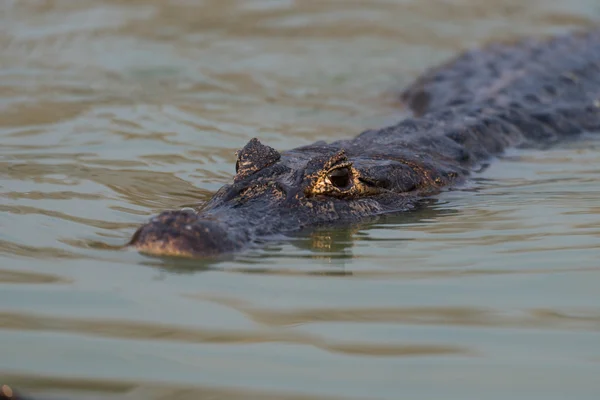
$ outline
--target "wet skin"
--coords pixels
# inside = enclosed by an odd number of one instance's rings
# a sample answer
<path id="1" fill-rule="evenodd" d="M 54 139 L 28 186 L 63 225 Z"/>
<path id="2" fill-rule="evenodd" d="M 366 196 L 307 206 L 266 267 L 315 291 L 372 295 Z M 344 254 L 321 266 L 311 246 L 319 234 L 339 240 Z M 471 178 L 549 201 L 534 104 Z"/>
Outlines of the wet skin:
<path id="1" fill-rule="evenodd" d="M 208 203 L 200 209 L 166 211 L 153 218 L 136 231 L 128 245 L 144 253 L 169 256 L 203 257 L 238 251 L 253 243 L 273 235 L 295 232 L 308 227 L 337 223 L 356 222 L 382 214 L 408 211 L 416 207 L 421 200 L 464 181 L 472 170 L 509 147 L 551 143 L 589 131 L 600 132 L 600 30 L 595 30 L 552 38 L 522 41 L 510 44 L 493 44 L 483 49 L 467 52 L 422 76 L 402 94 L 402 100 L 415 115 L 391 127 L 366 131 L 354 138 L 330 143 L 320 142 L 281 153 L 253 138 L 238 154 L 234 182 L 220 189 Z"/>

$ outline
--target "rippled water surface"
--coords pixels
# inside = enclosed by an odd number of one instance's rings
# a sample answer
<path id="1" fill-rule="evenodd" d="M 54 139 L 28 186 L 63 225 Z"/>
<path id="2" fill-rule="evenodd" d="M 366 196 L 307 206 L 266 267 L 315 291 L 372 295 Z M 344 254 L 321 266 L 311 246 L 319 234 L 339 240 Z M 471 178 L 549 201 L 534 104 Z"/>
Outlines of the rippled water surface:
<path id="1" fill-rule="evenodd" d="M 600 21 L 600 7 L 596 0 L 556 1 L 405 0 L 335 1 L 238 0 L 190 1 L 142 0 L 16 1 L 0 1 L 0 227 L 0 380 L 34 393 L 64 394 L 67 398 L 288 399 L 347 398 L 396 399 L 600 399 L 600 142 L 592 136 L 545 151 L 512 151 L 473 179 L 466 188 L 445 193 L 421 211 L 348 228 L 316 231 L 213 263 L 153 259 L 118 249 L 141 223 L 160 210 L 204 202 L 234 174 L 234 152 L 254 136 L 280 150 L 321 140 L 332 141 L 398 120 L 403 114 L 393 96 L 422 70 L 464 49 L 492 39 L 566 31 Z"/>

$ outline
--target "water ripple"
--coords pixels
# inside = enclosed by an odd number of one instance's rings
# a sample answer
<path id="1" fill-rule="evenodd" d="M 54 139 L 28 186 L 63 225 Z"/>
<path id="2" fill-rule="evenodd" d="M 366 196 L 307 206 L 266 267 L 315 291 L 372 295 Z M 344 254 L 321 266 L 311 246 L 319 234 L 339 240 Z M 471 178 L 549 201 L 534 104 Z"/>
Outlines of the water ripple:
<path id="1" fill-rule="evenodd" d="M 269 326 L 291 326 L 312 323 L 336 322 L 373 323 L 397 323 L 415 325 L 456 325 L 482 327 L 533 329 L 572 330 L 583 330 L 600 332 L 600 309 L 570 310 L 563 311 L 550 309 L 544 309 L 498 310 L 474 307 L 414 307 L 342 308 L 344 307 L 283 310 L 259 308 L 252 307 L 246 301 L 203 294 L 186 296 L 191 298 L 210 301 L 230 307 L 245 314 L 254 321 Z"/>
<path id="2" fill-rule="evenodd" d="M 311 346 L 330 352 L 347 354 L 392 357 L 405 356 L 446 355 L 458 354 L 463 355 L 472 354 L 472 350 L 459 346 L 411 343 L 410 344 L 355 342 L 342 342 L 327 340 L 315 335 L 287 330 L 276 329 L 248 331 L 240 330 L 218 330 L 189 328 L 145 322 L 137 322 L 103 319 L 93 319 L 58 317 L 50 317 L 37 314 L 27 314 L 7 312 L 0 312 L 0 330 L 35 331 L 44 331 L 61 332 L 133 340 L 143 340 L 166 341 L 190 343 L 204 343 L 238 345 L 254 343 L 287 343 Z"/>
<path id="3" fill-rule="evenodd" d="M 328 396 L 319 396 L 271 391 L 264 391 L 246 388 L 240 389 L 203 386 L 187 386 L 156 382 L 116 380 L 89 379 L 73 377 L 55 376 L 44 376 L 0 370 L 0 375 L 3 379 L 0 383 L 10 384 L 13 389 L 22 389 L 26 392 L 49 394 L 67 391 L 78 399 L 87 399 L 90 394 L 94 399 L 101 395 L 103 399 L 137 399 L 160 400 L 174 399 L 181 400 L 214 399 L 241 400 L 331 400 L 342 399 L 342 397 Z M 350 397 L 344 396 L 343 399 L 362 399 L 359 397 Z"/>
<path id="4" fill-rule="evenodd" d="M 18 283 L 29 284 L 52 283 L 59 283 L 61 284 L 72 283 L 72 280 L 55 275 L 36 272 L 18 271 L 12 270 L 0 269 L 0 284 L 13 284 Z"/>

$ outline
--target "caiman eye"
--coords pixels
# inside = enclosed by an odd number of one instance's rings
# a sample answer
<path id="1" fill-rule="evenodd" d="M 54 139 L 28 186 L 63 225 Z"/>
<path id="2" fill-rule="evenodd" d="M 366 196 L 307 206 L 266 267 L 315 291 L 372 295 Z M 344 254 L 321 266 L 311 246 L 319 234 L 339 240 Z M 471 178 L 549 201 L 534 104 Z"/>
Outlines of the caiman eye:
<path id="1" fill-rule="evenodd" d="M 328 177 L 329 180 L 332 185 L 340 189 L 346 188 L 350 182 L 350 172 L 348 168 L 339 168 L 329 172 Z"/>

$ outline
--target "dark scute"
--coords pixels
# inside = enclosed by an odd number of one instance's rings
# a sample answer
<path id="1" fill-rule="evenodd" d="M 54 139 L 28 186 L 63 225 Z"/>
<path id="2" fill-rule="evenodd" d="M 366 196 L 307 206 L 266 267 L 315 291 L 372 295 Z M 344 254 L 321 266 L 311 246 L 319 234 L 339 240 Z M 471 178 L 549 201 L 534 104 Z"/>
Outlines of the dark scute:
<path id="1" fill-rule="evenodd" d="M 424 114 L 428 108 L 431 100 L 430 94 L 423 90 L 419 90 L 414 93 L 406 94 L 403 99 L 408 102 L 409 106 L 416 116 L 419 116 Z"/>

